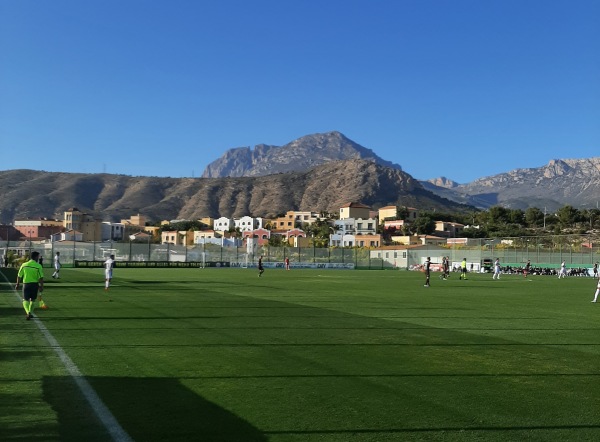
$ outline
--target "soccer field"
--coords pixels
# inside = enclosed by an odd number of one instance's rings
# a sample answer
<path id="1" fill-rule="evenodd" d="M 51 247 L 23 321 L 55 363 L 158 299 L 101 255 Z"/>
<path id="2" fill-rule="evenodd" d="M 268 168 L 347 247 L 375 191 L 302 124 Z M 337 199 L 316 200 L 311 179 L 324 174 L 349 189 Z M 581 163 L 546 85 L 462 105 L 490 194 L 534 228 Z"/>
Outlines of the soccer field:
<path id="1" fill-rule="evenodd" d="M 79 441 L 133 440 L 140 441 L 400 441 L 413 440 L 442 441 L 568 441 L 600 440 L 600 305 L 590 303 L 597 283 L 591 278 L 573 278 L 505 276 L 495 282 L 489 274 L 470 274 L 467 281 L 459 281 L 457 273 L 445 282 L 432 273 L 432 286 L 425 289 L 423 273 L 390 271 L 268 270 L 260 279 L 254 269 L 117 269 L 110 292 L 104 292 L 102 269 L 63 269 L 59 282 L 52 279 L 47 269 L 45 298 L 50 310 L 36 309 L 34 321 L 27 321 L 14 288 L 2 281 L 0 304 L 0 440 Z"/>

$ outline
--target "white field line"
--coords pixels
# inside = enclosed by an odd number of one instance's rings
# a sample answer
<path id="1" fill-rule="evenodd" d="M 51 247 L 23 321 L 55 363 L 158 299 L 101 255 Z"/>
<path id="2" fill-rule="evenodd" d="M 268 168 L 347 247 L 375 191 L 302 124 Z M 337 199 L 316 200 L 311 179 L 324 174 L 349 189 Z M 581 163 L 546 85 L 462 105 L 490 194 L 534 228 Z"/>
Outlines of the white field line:
<path id="1" fill-rule="evenodd" d="M 48 342 L 50 346 L 56 353 L 84 396 L 98 418 L 112 437 L 114 441 L 121 442 L 132 442 L 133 440 L 124 430 L 82 374 L 76 365 L 65 352 L 40 319 L 34 318 L 33 322 L 36 324 Z M 12 290 L 17 297 L 22 301 L 22 298 L 2 273 L 0 273 L 5 281 L 11 286 Z"/>

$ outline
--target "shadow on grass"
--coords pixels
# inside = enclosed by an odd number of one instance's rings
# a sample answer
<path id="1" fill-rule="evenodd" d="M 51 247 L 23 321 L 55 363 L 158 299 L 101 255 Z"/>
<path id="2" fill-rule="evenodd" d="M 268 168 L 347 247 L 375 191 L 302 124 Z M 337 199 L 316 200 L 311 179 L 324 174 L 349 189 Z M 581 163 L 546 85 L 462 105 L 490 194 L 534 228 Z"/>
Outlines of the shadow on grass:
<path id="1" fill-rule="evenodd" d="M 24 315 L 24 311 L 22 305 L 18 304 L 14 307 L 0 307 L 0 317 L 17 316 L 19 316 Z"/>
<path id="2" fill-rule="evenodd" d="M 45 442 L 49 440 L 59 440 L 56 436 L 56 428 L 54 423 L 50 420 L 38 419 L 41 410 L 32 401 L 30 396 L 26 394 L 6 393 L 0 391 L 0 416 L 2 416 L 2 422 L 0 425 L 0 440 L 5 441 L 12 441 Z"/>
<path id="3" fill-rule="evenodd" d="M 262 432 L 234 414 L 203 398 L 191 391 L 176 380 L 164 378 L 135 378 L 95 377 L 86 379 L 123 428 L 134 440 L 147 441 L 203 440 L 210 441 L 266 441 L 267 439 Z M 51 404 L 58 416 L 60 440 L 84 440 L 88 441 L 109 440 L 104 429 L 97 429 L 99 424 L 93 416 L 89 406 L 81 406 L 82 394 L 72 391 L 75 387 L 72 378 L 54 377 L 45 377 L 44 382 L 44 399 Z M 88 427 L 95 427 L 96 437 L 93 433 Z M 82 409 L 89 410 L 84 414 Z"/>

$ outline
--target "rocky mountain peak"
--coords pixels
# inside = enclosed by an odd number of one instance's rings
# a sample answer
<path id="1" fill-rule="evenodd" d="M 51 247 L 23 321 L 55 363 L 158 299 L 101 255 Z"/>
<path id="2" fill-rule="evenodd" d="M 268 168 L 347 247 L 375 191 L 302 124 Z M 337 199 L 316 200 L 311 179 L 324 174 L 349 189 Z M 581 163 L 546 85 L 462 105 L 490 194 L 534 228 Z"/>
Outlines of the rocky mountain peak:
<path id="1" fill-rule="evenodd" d="M 448 189 L 451 189 L 456 187 L 460 185 L 459 183 L 448 178 L 443 176 L 440 177 L 427 180 L 430 183 L 436 186 Z"/>
<path id="2" fill-rule="evenodd" d="M 547 178 L 551 178 L 569 173 L 571 168 L 565 161 L 558 159 L 552 159 L 548 164 L 543 170 L 543 175 Z"/>
<path id="3" fill-rule="evenodd" d="M 253 149 L 247 147 L 230 149 L 217 160 L 207 166 L 202 176 L 206 178 L 225 177 L 240 177 L 263 176 L 278 173 L 285 173 L 302 171 L 334 161 L 356 159 L 371 160 L 378 164 L 396 169 L 402 170 L 401 166 L 382 159 L 371 150 L 356 143 L 337 131 L 319 133 L 303 136 L 283 146 L 258 145 Z"/>

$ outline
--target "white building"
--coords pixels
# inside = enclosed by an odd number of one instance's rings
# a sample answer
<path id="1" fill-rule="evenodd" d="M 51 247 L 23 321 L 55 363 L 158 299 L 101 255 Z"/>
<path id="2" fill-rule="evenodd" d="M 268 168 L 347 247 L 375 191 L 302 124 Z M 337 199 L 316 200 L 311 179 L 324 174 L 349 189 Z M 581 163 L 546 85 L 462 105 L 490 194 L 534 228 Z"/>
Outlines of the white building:
<path id="1" fill-rule="evenodd" d="M 333 247 L 352 247 L 358 245 L 356 236 L 373 235 L 377 235 L 377 218 L 369 218 L 365 219 L 361 218 L 346 218 L 344 219 L 334 221 L 333 227 L 334 231 L 330 236 L 329 245 Z"/>
<path id="2" fill-rule="evenodd" d="M 377 224 L 377 218 L 369 218 L 365 219 L 361 218 L 347 218 L 343 219 L 334 221 L 334 228 L 338 233 L 351 234 L 363 235 L 370 234 L 376 234 Z"/>
<path id="3" fill-rule="evenodd" d="M 263 227 L 263 222 L 262 218 L 258 217 L 256 218 L 248 216 L 245 216 L 238 219 L 234 219 L 234 227 L 242 232 L 250 232 Z M 215 226 L 215 230 L 218 230 Z"/>
<path id="4" fill-rule="evenodd" d="M 214 230 L 217 231 L 221 231 L 225 232 L 230 230 L 230 229 L 235 227 L 235 223 L 233 218 L 221 217 L 214 221 Z"/>
<path id="5" fill-rule="evenodd" d="M 294 218 L 296 223 L 301 226 L 310 225 L 316 221 L 320 219 L 319 214 L 315 212 L 293 211 Z"/>
<path id="6" fill-rule="evenodd" d="M 58 233 L 51 236 L 51 242 L 64 241 L 74 241 L 79 242 L 83 241 L 83 233 L 71 229 L 67 231 Z"/>
<path id="7" fill-rule="evenodd" d="M 124 239 L 125 225 L 122 223 L 102 222 L 101 229 L 101 241 L 110 241 L 112 240 L 117 241 Z"/>

